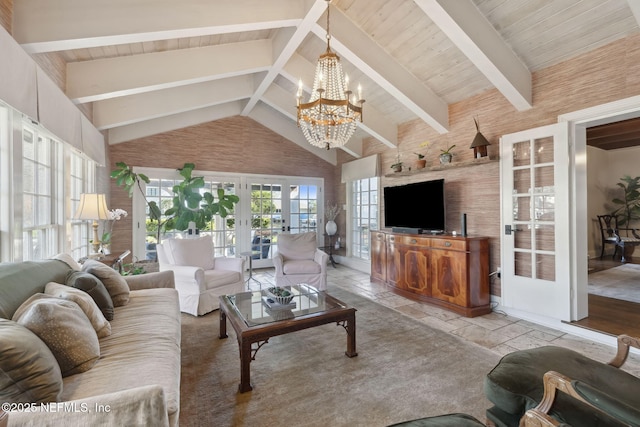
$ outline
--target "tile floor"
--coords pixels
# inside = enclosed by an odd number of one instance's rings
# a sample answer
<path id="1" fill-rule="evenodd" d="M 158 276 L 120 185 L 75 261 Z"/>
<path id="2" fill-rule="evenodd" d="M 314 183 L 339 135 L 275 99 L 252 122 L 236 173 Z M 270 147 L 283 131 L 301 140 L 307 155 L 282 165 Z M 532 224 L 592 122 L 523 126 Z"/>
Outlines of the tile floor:
<path id="1" fill-rule="evenodd" d="M 418 320 L 433 328 L 455 335 L 502 355 L 518 350 L 550 345 L 555 345 L 574 349 L 596 360 L 607 362 L 615 356 L 615 349 L 609 346 L 497 312 L 473 318 L 467 318 L 433 305 L 404 298 L 389 291 L 383 286 L 371 282 L 367 274 L 342 266 L 328 269 L 329 292 L 333 285 L 371 299 L 403 314 Z M 262 283 L 262 287 L 274 283 L 274 269 L 259 269 L 253 271 L 253 277 Z M 632 353 L 622 369 L 640 377 L 640 355 Z M 250 285 L 251 289 L 259 289 L 258 283 L 251 279 Z"/>

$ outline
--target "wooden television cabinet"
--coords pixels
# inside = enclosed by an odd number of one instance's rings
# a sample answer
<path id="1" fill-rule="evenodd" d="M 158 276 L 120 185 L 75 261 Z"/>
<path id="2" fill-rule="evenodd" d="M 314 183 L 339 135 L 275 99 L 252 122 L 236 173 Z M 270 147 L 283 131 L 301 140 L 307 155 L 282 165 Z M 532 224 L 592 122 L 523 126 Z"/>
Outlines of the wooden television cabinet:
<path id="1" fill-rule="evenodd" d="M 489 254 L 489 237 L 467 237 L 446 235 L 404 234 L 383 230 L 371 232 L 371 281 L 385 285 L 393 292 L 405 297 L 434 304 L 468 317 L 473 317 L 490 313 Z"/>

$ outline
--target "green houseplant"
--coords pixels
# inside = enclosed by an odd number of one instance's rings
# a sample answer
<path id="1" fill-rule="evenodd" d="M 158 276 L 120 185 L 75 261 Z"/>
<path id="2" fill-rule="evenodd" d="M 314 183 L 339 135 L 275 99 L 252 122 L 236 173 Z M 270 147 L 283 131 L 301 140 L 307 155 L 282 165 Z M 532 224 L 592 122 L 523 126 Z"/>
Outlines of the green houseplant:
<path id="1" fill-rule="evenodd" d="M 144 174 L 135 173 L 125 162 L 118 162 L 115 169 L 111 172 L 111 178 L 115 179 L 118 186 L 124 187 L 131 197 L 135 188 L 139 189 L 149 209 L 149 216 L 152 222 L 157 222 L 156 235 L 158 243 L 163 232 L 173 230 L 183 231 L 187 229 L 190 222 L 194 222 L 197 229 L 204 229 L 216 214 L 225 219 L 234 208 L 239 199 L 237 195 L 225 194 L 224 189 L 217 189 L 217 200 L 211 192 L 203 191 L 205 187 L 204 177 L 191 175 L 196 166 L 192 163 L 185 163 L 183 167 L 177 170 L 184 180 L 172 187 L 173 194 L 172 206 L 163 213 L 155 201 L 148 200 L 142 188 L 142 182 L 149 183 L 150 179 Z"/>
<path id="2" fill-rule="evenodd" d="M 454 145 L 449 146 L 445 149 L 440 149 L 441 153 L 439 157 L 440 159 L 441 164 L 446 164 L 451 163 L 453 155 L 451 152 L 452 149 L 456 147 L 455 143 Z"/>
<path id="3" fill-rule="evenodd" d="M 640 176 L 632 178 L 628 175 L 624 175 L 616 185 L 623 190 L 623 198 L 616 198 L 612 199 L 612 203 L 618 206 L 611 214 L 618 217 L 619 225 L 623 225 L 629 227 L 632 222 L 640 219 Z"/>

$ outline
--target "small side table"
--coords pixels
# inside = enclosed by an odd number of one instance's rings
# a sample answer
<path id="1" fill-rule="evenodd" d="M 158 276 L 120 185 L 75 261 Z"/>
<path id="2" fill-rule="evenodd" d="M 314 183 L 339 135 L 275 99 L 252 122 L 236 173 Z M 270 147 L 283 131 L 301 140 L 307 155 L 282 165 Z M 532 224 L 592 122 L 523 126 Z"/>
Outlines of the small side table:
<path id="1" fill-rule="evenodd" d="M 253 255 L 260 255 L 261 253 L 260 251 L 256 251 L 252 250 L 253 251 L 249 251 L 241 252 L 240 255 L 243 256 L 247 257 L 249 262 L 249 276 L 247 280 L 246 279 L 247 289 L 250 289 L 249 286 L 250 281 L 252 280 L 257 283 L 260 287 L 262 290 L 262 286 L 261 282 L 254 278 L 252 272 L 252 263 Z"/>

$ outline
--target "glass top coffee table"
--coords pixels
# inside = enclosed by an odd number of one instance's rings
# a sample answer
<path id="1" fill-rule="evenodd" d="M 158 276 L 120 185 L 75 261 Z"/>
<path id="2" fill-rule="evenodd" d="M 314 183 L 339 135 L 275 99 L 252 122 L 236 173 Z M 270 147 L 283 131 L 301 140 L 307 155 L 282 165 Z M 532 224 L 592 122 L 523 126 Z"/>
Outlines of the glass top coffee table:
<path id="1" fill-rule="evenodd" d="M 308 285 L 301 284 L 284 287 L 294 294 L 292 302 L 296 305 L 290 309 L 280 307 L 267 300 L 266 291 L 264 290 L 220 296 L 220 318 L 219 339 L 227 338 L 227 318 L 236 333 L 240 351 L 241 375 L 239 392 L 243 393 L 252 390 L 250 382 L 250 362 L 254 360 L 259 349 L 272 337 L 321 325 L 335 322 L 347 331 L 347 349 L 345 353 L 348 357 L 356 357 L 356 333 L 355 308 L 349 306 L 324 291 L 320 291 Z"/>

